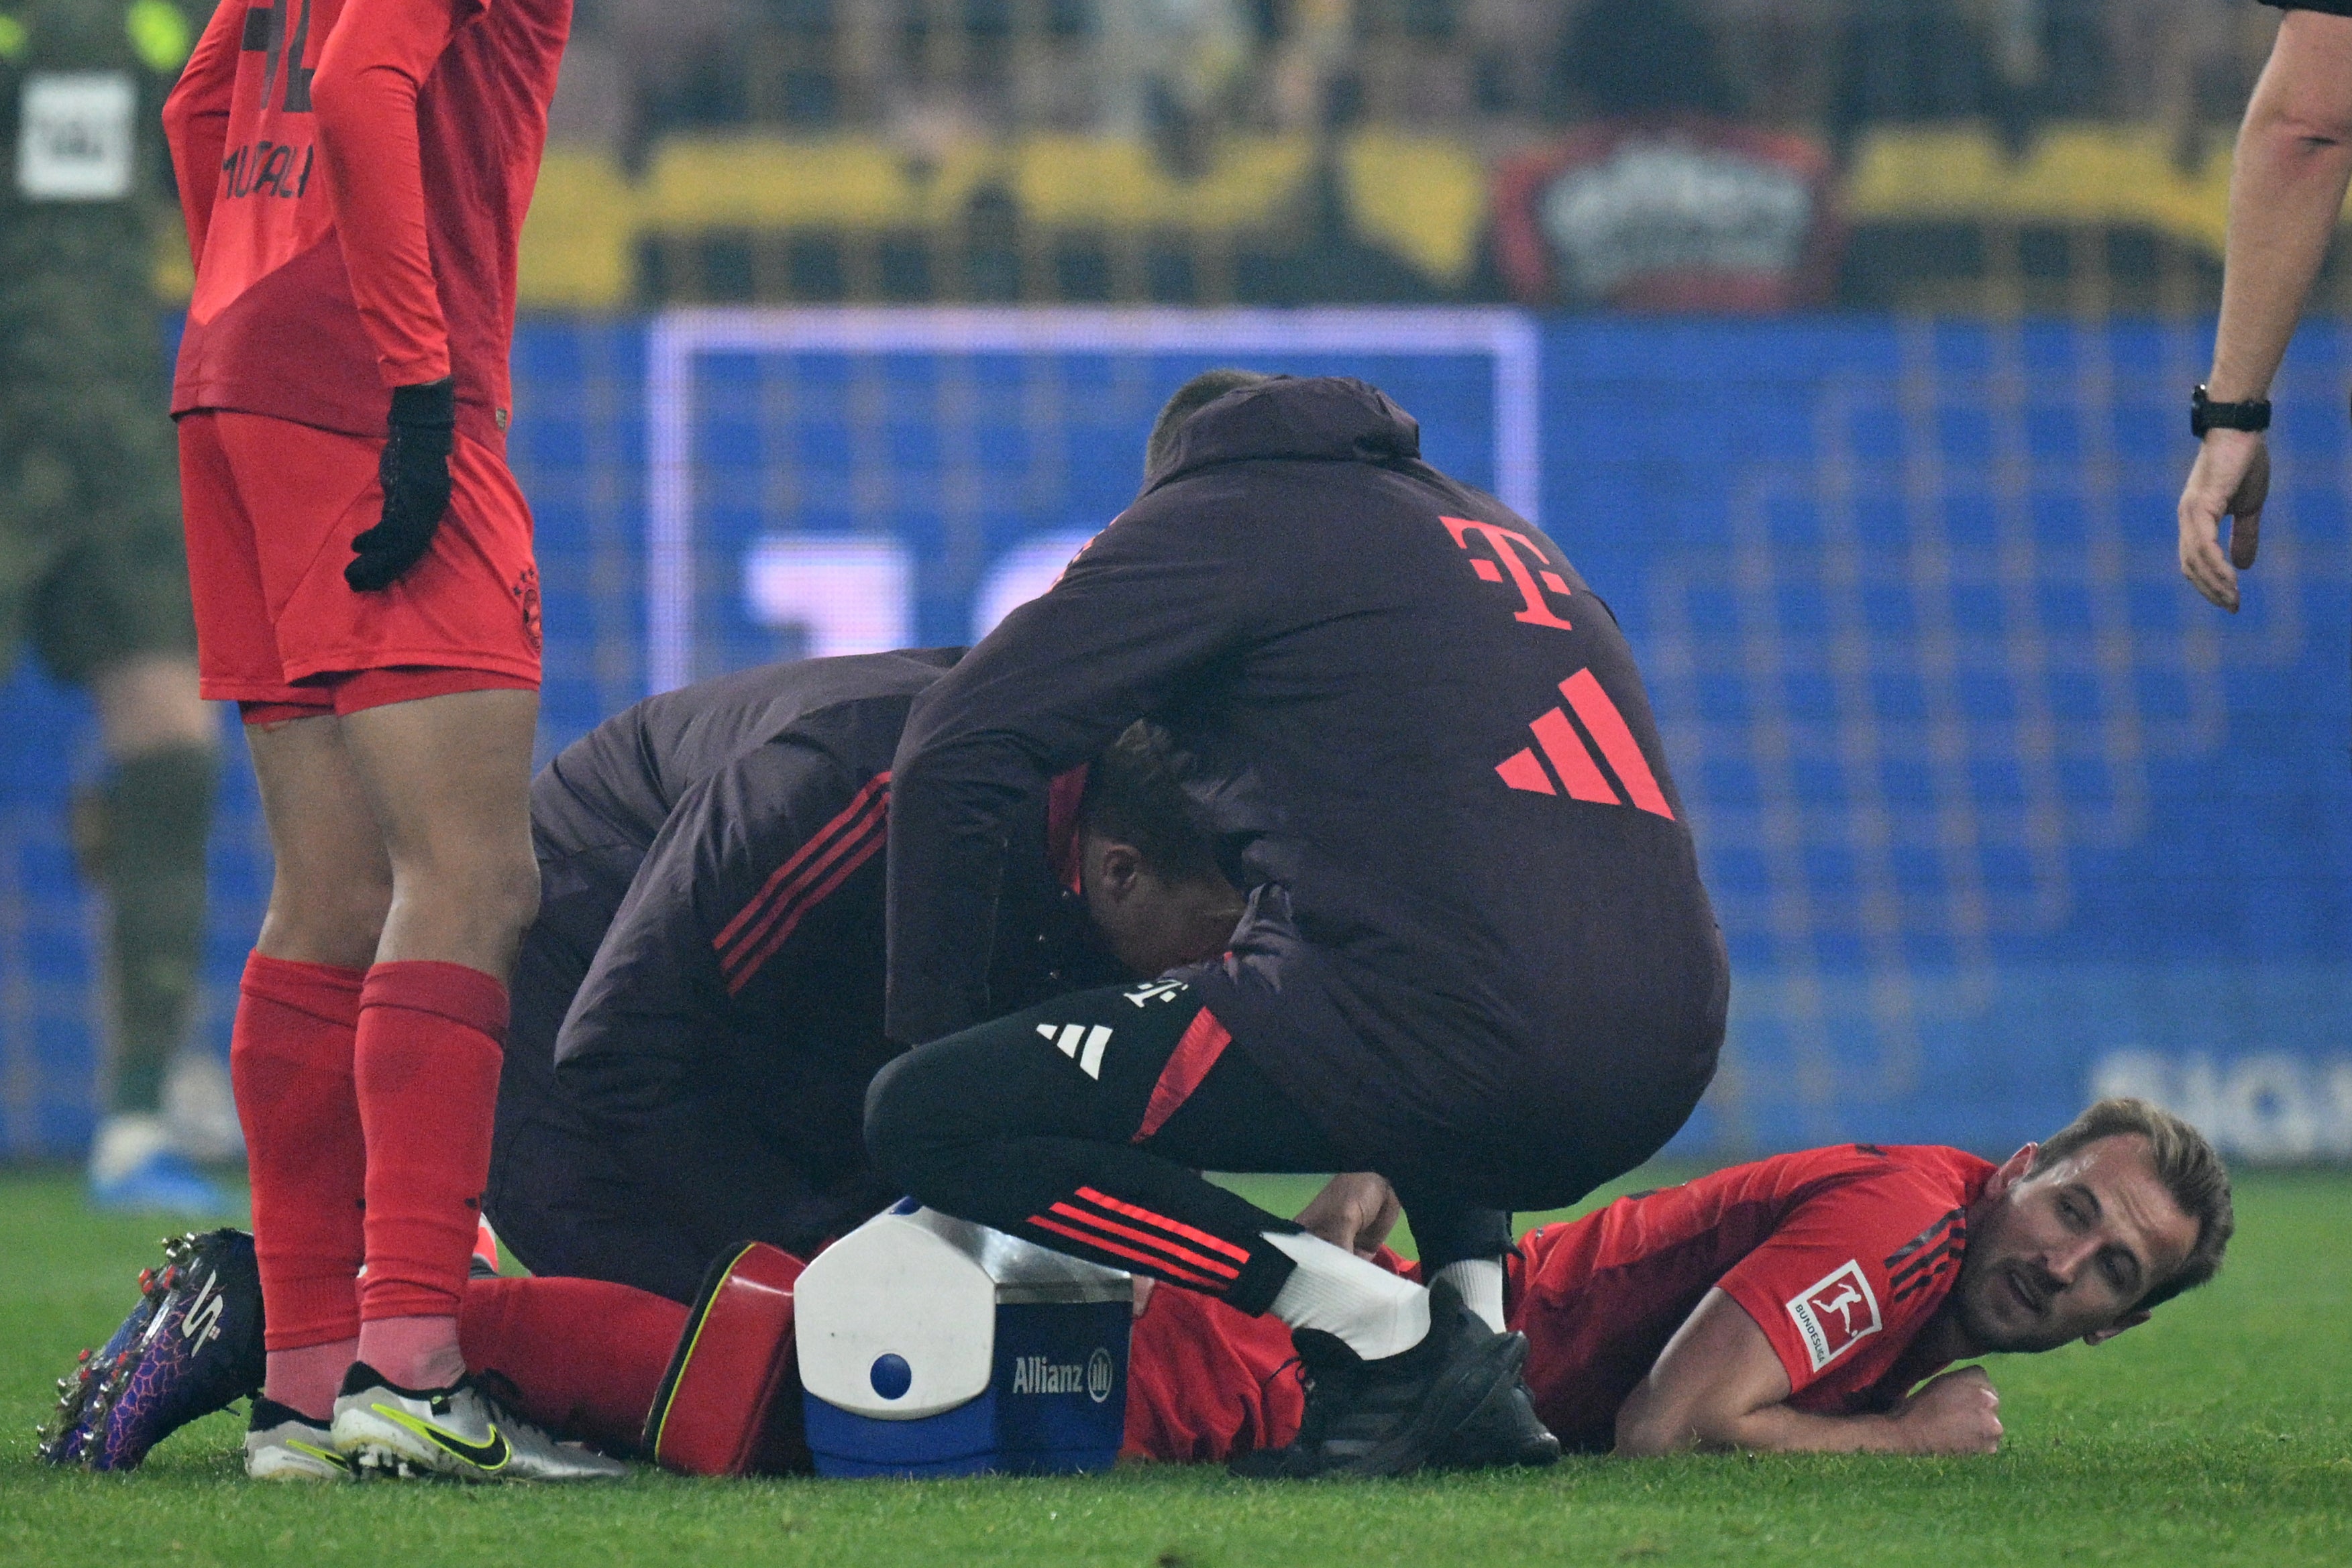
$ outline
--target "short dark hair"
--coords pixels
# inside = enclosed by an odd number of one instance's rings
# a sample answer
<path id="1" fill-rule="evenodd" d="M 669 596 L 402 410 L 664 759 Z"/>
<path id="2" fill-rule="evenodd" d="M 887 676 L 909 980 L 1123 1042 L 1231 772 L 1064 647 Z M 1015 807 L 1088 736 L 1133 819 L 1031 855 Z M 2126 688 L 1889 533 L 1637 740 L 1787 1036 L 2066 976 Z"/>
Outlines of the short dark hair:
<path id="1" fill-rule="evenodd" d="M 2136 1306 L 2144 1311 L 2212 1279 L 2218 1270 L 2235 1226 L 2228 1169 L 2210 1141 L 2191 1124 L 2146 1101 L 2116 1096 L 2096 1102 L 2067 1126 L 2041 1143 L 2027 1174 L 2034 1176 L 2102 1138 L 2136 1135 L 2147 1140 L 2153 1169 L 2184 1213 L 2197 1221 L 2200 1234 L 2188 1258 L 2173 1272 L 2145 1293 Z"/>
<path id="2" fill-rule="evenodd" d="M 1276 380 L 1271 374 L 1234 368 L 1222 368 L 1202 372 L 1182 384 L 1166 402 L 1156 417 L 1147 445 L 1146 476 L 1158 472 L 1172 455 L 1179 431 L 1193 413 L 1231 392 Z"/>
<path id="3" fill-rule="evenodd" d="M 1159 877 L 1172 882 L 1223 880 L 1223 875 L 1206 836 L 1200 831 L 1180 779 L 1173 742 L 1163 727 L 1139 719 L 1121 734 L 1089 767 L 1079 814 L 1085 829 L 1134 847 Z"/>

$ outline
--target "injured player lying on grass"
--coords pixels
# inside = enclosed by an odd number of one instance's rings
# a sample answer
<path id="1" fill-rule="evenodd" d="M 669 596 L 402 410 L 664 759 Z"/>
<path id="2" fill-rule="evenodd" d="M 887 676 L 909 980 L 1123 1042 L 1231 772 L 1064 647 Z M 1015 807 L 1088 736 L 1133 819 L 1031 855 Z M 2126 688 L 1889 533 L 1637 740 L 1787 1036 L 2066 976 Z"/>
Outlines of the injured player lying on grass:
<path id="1" fill-rule="evenodd" d="M 1776 1156 L 1613 1203 L 1591 1214 L 1526 1233 L 1509 1267 L 1508 1325 L 1530 1340 L 1526 1375 L 1538 1415 L 1569 1448 L 1643 1456 L 1691 1448 L 1797 1451 L 1991 1452 L 2000 1437 L 1997 1396 L 1982 1368 L 1946 1368 L 1984 1354 L 2102 1343 L 2146 1321 L 2156 1305 L 2212 1277 L 2233 1227 L 2226 1170 L 2208 1142 L 2190 1125 L 2140 1101 L 2109 1100 L 2000 1165 L 1945 1147 L 1846 1145 Z M 1301 1408 L 1294 1381 L 1277 1375 L 1291 1353 L 1279 1326 L 1162 1291 L 1139 1326 L 1129 1449 L 1164 1458 L 1214 1458 L 1239 1448 L 1289 1441 Z M 1325 1238 L 1401 1268 L 1379 1245 L 1395 1212 L 1377 1177 L 1340 1176 L 1299 1218 Z"/>
<path id="2" fill-rule="evenodd" d="M 1742 1165 L 1528 1232 L 1510 1268 L 1509 1325 L 1530 1339 L 1527 1373 L 1539 1415 L 1570 1447 L 1639 1457 L 1685 1448 L 1956 1454 L 1993 1451 L 2001 1435 L 1997 1396 L 1981 1367 L 1946 1371 L 1956 1360 L 2111 1340 L 2218 1270 L 2233 1226 L 2226 1170 L 2195 1128 L 2140 1101 L 2109 1100 L 1998 1166 L 1943 1146 L 1837 1145 Z M 619 1454 L 642 1455 L 640 1434 L 742 1424 L 751 1405 L 694 1373 L 701 1311 L 606 1281 L 478 1280 L 460 1320 L 469 1367 L 510 1387 L 515 1409 L 555 1431 Z M 260 1377 L 259 1293 L 249 1243 L 218 1231 L 144 1291 L 140 1306 L 79 1380 L 116 1393 L 75 1400 L 42 1450 L 58 1461 L 130 1469 L 163 1435 L 249 1392 Z M 1177 1462 L 1218 1460 L 1295 1440 L 1305 1403 L 1288 1331 L 1190 1291 L 1151 1292 L 1136 1323 L 1126 1425 L 1127 1458 Z M 1338 1177 L 1298 1218 L 1314 1233 L 1404 1272 L 1414 1269 L 1381 1246 L 1397 1206 L 1377 1176 Z M 799 1402 L 780 1399 L 755 1429 L 696 1431 L 699 1448 L 741 1456 L 733 1469 L 800 1469 Z M 790 1327 L 769 1319 L 774 1344 L 719 1348 L 780 1365 Z M 754 1247 L 736 1268 L 774 1268 L 775 1249 Z"/>

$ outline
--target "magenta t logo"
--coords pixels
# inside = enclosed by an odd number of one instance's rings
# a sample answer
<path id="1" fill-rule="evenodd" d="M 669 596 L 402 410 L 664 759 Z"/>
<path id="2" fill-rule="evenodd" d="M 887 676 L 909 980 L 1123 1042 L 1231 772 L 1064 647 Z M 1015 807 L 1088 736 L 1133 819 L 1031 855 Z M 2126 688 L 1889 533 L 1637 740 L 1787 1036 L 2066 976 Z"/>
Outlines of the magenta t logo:
<path id="1" fill-rule="evenodd" d="M 1507 575 L 1521 596 L 1524 607 L 1514 614 L 1517 621 L 1567 631 L 1574 629 L 1570 622 L 1553 612 L 1544 595 L 1544 589 L 1567 598 L 1571 591 L 1563 578 L 1547 565 L 1541 551 L 1526 534 L 1496 525 L 1451 517 L 1440 517 L 1459 548 L 1470 550 L 1470 536 L 1475 534 L 1493 553 L 1492 559 L 1474 554 L 1471 564 L 1475 574 L 1485 581 L 1501 583 Z"/>

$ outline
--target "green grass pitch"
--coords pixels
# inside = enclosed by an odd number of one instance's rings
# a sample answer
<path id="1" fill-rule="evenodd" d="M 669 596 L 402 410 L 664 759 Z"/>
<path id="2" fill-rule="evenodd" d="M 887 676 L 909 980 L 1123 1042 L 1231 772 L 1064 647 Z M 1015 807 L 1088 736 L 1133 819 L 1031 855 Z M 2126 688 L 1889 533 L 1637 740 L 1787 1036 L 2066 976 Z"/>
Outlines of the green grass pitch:
<path id="1" fill-rule="evenodd" d="M 1121 1564 L 1142 1568 L 1533 1563 L 1790 1564 L 1794 1568 L 2102 1562 L 2172 1564 L 2352 1564 L 2352 1176 L 2250 1173 L 2240 1183 L 2241 1233 L 2224 1277 L 2111 1346 L 1995 1362 L 2010 1438 L 2000 1457 L 1972 1460 L 1705 1457 L 1639 1463 L 1574 1458 L 1549 1473 L 1303 1487 L 1235 1483 L 1215 1470 L 1143 1467 L 1093 1479 L 937 1482 L 688 1481 L 647 1472 L 619 1487 L 570 1491 L 377 1485 L 325 1490 L 252 1486 L 240 1477 L 236 1416 L 216 1416 L 180 1433 L 128 1477 L 56 1474 L 33 1459 L 30 1432 L 76 1347 L 99 1341 L 127 1307 L 135 1269 L 153 1260 L 158 1225 L 85 1216 L 74 1183 L 58 1176 L 0 1176 L 0 1563 L 448 1564 L 738 1563 Z M 1271 1207 L 1302 1201 L 1306 1187 L 1272 1182 L 1257 1189 Z"/>

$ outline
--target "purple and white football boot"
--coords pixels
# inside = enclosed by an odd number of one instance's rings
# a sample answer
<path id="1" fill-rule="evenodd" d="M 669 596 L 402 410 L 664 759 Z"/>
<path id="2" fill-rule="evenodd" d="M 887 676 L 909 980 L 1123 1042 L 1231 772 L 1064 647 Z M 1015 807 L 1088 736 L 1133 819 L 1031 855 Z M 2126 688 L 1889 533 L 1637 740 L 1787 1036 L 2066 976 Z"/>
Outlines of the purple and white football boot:
<path id="1" fill-rule="evenodd" d="M 262 1299 L 252 1238 L 242 1230 L 226 1228 L 165 1240 L 165 1267 L 141 1272 L 141 1301 L 100 1352 L 84 1352 L 74 1373 L 60 1381 L 58 1414 L 40 1432 L 37 1453 L 51 1463 L 106 1471 L 134 1469 L 155 1444 L 180 1427 L 258 1391 L 265 1371 Z"/>
<path id="2" fill-rule="evenodd" d="M 40 1458 L 58 1465 L 79 1464 L 88 1428 L 83 1421 L 93 1396 L 107 1382 L 104 1373 L 130 1356 L 153 1317 L 157 1298 L 147 1291 L 152 1270 L 142 1271 L 142 1296 L 132 1311 L 104 1344 L 95 1351 L 86 1348 L 79 1354 L 74 1371 L 56 1381 L 59 1405 L 52 1421 L 37 1428 L 37 1451 Z"/>

